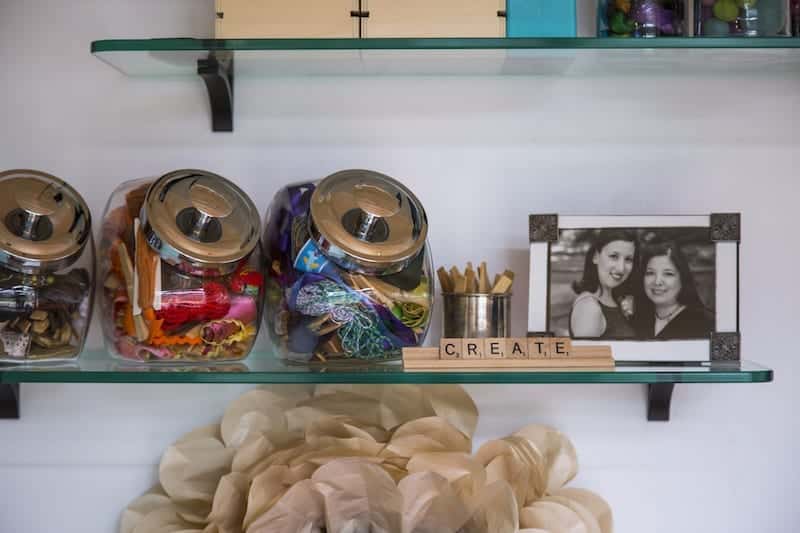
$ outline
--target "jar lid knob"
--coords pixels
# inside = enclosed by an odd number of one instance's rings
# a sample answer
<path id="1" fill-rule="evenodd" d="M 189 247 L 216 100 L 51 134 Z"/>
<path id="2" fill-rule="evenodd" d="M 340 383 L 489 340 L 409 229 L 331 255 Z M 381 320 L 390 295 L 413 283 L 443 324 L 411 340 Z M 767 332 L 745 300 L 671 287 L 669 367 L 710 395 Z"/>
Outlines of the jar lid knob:
<path id="1" fill-rule="evenodd" d="M 397 214 L 401 208 L 400 199 L 384 189 L 374 185 L 360 184 L 355 187 L 354 195 L 355 203 L 361 211 L 353 231 L 354 236 L 364 241 L 372 241 L 377 223 L 381 219 L 391 217 Z"/>
<path id="2" fill-rule="evenodd" d="M 231 203 L 222 195 L 208 186 L 201 183 L 194 183 L 189 190 L 189 197 L 192 207 L 195 211 L 192 224 L 182 229 L 187 236 L 198 242 L 214 242 L 218 238 L 211 237 L 211 233 L 220 233 L 210 231 L 214 222 L 229 216 L 233 210 Z"/>
<path id="3" fill-rule="evenodd" d="M 23 212 L 23 217 L 21 225 L 13 230 L 21 237 L 28 240 L 41 240 L 47 238 L 52 231 L 47 231 L 41 228 L 39 223 L 42 217 L 48 217 L 54 213 L 58 207 L 58 203 L 53 194 L 50 192 L 51 186 L 49 185 L 37 191 L 33 186 L 24 186 L 19 187 L 15 193 L 15 199 L 18 205 Z"/>

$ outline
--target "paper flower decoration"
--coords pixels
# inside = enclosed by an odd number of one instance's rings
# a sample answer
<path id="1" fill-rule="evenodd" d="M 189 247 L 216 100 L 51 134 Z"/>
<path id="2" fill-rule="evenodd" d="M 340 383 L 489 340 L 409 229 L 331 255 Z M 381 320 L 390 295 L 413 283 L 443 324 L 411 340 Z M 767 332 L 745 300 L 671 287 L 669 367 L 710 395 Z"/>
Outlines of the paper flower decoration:
<path id="1" fill-rule="evenodd" d="M 164 452 L 159 468 L 159 484 L 130 504 L 121 517 L 120 533 L 345 533 L 367 531 L 374 533 L 555 533 L 611 533 L 612 527 L 611 509 L 602 498 L 586 490 L 563 487 L 577 474 L 577 456 L 569 439 L 555 429 L 537 425 L 526 426 L 510 436 L 487 442 L 472 456 L 472 439 L 479 417 L 474 402 L 461 387 L 445 385 L 426 386 L 404 385 L 370 386 L 330 385 L 315 387 L 277 386 L 253 389 L 230 404 L 220 423 L 187 433 Z"/>

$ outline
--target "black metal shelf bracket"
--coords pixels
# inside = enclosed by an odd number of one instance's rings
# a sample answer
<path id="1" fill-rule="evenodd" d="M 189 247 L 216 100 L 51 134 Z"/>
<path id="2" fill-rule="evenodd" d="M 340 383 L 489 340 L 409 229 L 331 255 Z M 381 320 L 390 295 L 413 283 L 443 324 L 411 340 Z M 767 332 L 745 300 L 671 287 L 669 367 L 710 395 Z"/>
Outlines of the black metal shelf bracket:
<path id="1" fill-rule="evenodd" d="M 0 419 L 20 419 L 20 385 L 15 383 L 16 384 L 0 384 Z"/>
<path id="2" fill-rule="evenodd" d="M 212 122 L 212 132 L 233 132 L 233 99 L 234 95 L 233 74 L 233 53 L 228 51 L 211 51 L 207 59 L 199 59 L 197 65 L 197 74 L 204 79 L 209 98 Z"/>
<path id="3" fill-rule="evenodd" d="M 670 421 L 670 412 L 674 383 L 657 383 L 648 385 L 648 413 L 647 415 L 648 421 Z"/>

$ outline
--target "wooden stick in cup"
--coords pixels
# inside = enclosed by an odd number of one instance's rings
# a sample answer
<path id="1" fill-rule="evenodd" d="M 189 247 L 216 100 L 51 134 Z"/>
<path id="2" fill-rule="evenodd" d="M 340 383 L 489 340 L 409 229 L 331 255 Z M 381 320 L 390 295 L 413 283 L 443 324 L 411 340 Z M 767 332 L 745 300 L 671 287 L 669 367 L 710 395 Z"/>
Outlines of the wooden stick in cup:
<path id="1" fill-rule="evenodd" d="M 506 270 L 500 277 L 492 288 L 491 293 L 494 294 L 504 294 L 509 293 L 513 284 L 514 277 L 514 273 L 508 270 Z"/>
<path id="2" fill-rule="evenodd" d="M 478 286 L 474 269 L 471 262 L 468 262 L 464 275 L 465 279 L 465 292 L 469 292 L 473 293 L 477 292 Z"/>
<path id="3" fill-rule="evenodd" d="M 453 282 L 453 293 L 466 293 L 466 282 L 465 278 L 461 274 L 457 267 L 453 266 L 450 271 L 450 275 Z"/>
<path id="4" fill-rule="evenodd" d="M 478 292 L 482 294 L 488 294 L 490 289 L 488 279 L 487 267 L 487 263 L 484 261 L 479 265 L 478 270 Z"/>
<path id="5" fill-rule="evenodd" d="M 447 293 L 453 292 L 453 281 L 448 274 L 444 267 L 440 267 L 437 271 L 438 278 L 440 283 L 441 291 Z"/>

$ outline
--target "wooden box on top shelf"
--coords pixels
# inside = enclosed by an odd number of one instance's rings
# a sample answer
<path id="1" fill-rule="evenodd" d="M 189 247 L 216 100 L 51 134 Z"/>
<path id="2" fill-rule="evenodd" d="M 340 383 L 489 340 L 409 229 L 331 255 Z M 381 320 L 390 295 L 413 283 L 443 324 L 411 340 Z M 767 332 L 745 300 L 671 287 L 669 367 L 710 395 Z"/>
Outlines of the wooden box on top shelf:
<path id="1" fill-rule="evenodd" d="M 506 37 L 505 18 L 500 14 L 506 10 L 506 0 L 215 0 L 216 17 L 215 36 L 221 39 L 252 38 L 348 38 L 483 37 Z"/>
<path id="2" fill-rule="evenodd" d="M 359 11 L 359 0 L 215 0 L 216 21 L 215 26 L 215 36 L 219 39 L 273 38 L 359 38 L 359 18 L 352 15 Z"/>

